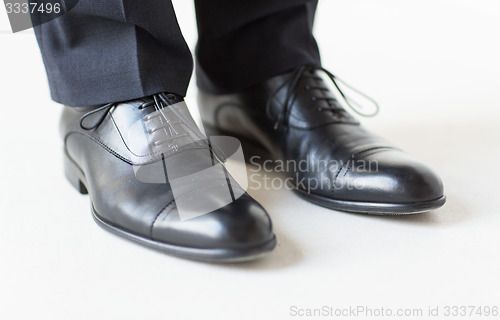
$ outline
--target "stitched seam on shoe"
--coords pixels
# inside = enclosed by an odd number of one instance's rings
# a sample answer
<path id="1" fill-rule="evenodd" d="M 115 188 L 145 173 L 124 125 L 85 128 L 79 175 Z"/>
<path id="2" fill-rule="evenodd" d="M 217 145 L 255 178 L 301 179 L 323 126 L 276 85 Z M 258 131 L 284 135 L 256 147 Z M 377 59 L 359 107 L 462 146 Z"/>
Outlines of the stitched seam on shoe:
<path id="1" fill-rule="evenodd" d="M 351 156 L 345 161 L 343 166 L 339 169 L 334 178 L 332 182 L 332 188 L 331 193 L 335 192 L 335 184 L 338 178 L 338 177 L 347 164 L 348 164 L 348 166 L 344 175 L 345 176 L 350 169 L 351 163 L 350 165 L 349 160 L 351 157 L 354 158 L 359 157 L 360 155 L 374 151 L 376 151 L 375 153 L 391 150 L 397 150 L 397 148 L 386 146 L 388 147 L 376 147 L 365 150 Z"/>
<path id="2" fill-rule="evenodd" d="M 189 192 L 181 193 L 183 194 L 179 195 L 176 197 L 175 198 L 179 199 L 199 192 L 200 191 L 211 190 L 215 187 L 211 186 L 207 186 L 207 187 L 198 188 Z M 152 239 L 153 237 L 153 231 L 154 225 L 157 220 L 168 206 L 172 204 L 175 200 L 176 199 L 174 199 L 165 206 L 156 216 L 154 220 L 151 225 L 150 230 L 150 235 Z M 225 189 L 224 187 L 220 187 L 221 189 Z"/>
<path id="3" fill-rule="evenodd" d="M 86 137 L 91 139 L 93 141 L 118 158 L 127 163 L 132 165 L 133 164 L 131 160 L 125 158 L 115 151 L 108 146 L 100 140 L 90 135 L 83 133 L 75 131 L 70 131 L 72 132 L 68 132 L 64 139 L 65 145 L 66 146 L 68 145 L 67 141 L 70 135 L 73 134 L 78 134 Z"/>
<path id="4" fill-rule="evenodd" d="M 131 150 L 130 149 L 124 139 L 120 129 L 118 127 L 112 115 L 110 115 L 110 117 L 121 139 L 128 151 L 132 154 L 137 157 L 146 157 L 160 154 L 158 153 L 150 153 L 143 155 L 139 155 L 135 153 Z"/>
<path id="5" fill-rule="evenodd" d="M 288 124 L 288 127 L 298 130 L 308 131 L 313 130 L 318 128 L 327 126 L 332 125 L 341 125 L 339 124 L 347 125 L 360 126 L 360 122 L 354 121 L 350 122 L 344 121 L 333 121 L 329 122 L 323 123 L 317 125 L 304 127 L 300 127 L 292 124 Z"/>
<path id="6" fill-rule="evenodd" d="M 174 203 L 175 199 L 173 199 L 163 207 L 155 217 L 155 218 L 152 223 L 150 227 L 150 238 L 153 239 L 153 228 L 155 223 L 159 217 L 168 207 Z"/>
<path id="7" fill-rule="evenodd" d="M 144 154 L 146 155 L 139 155 L 134 152 L 130 149 L 125 141 L 121 132 L 114 120 L 114 118 L 110 115 L 112 121 L 120 137 L 126 148 L 130 153 L 136 157 L 141 158 L 150 157 L 154 157 L 151 160 L 160 160 L 159 156 L 164 156 L 164 152 L 160 151 Z M 191 147 L 188 145 L 189 146 L 179 147 L 179 148 L 175 153 L 179 153 L 184 151 L 195 150 L 196 148 Z M 132 163 L 137 164 L 149 163 L 150 159 L 144 162 L 135 162 L 131 160 Z M 196 149 L 204 149 L 207 148 L 205 147 L 207 146 L 202 146 L 200 147 Z M 167 158 L 173 155 L 169 154 Z M 155 156 L 159 158 L 156 159 L 154 158 Z"/>
<path id="8" fill-rule="evenodd" d="M 68 132 L 64 140 L 66 146 L 68 137 L 72 134 L 79 134 L 89 138 L 100 145 L 102 147 L 109 152 L 118 158 L 127 163 L 131 165 L 140 165 L 150 163 L 150 161 L 143 161 L 137 162 L 126 158 L 114 150 L 103 142 L 97 138 L 87 134 L 80 132 L 74 131 L 70 131 L 72 132 Z"/>
<path id="9" fill-rule="evenodd" d="M 397 148 L 387 147 L 382 147 L 380 148 L 363 151 L 363 154 L 367 153 L 370 155 L 376 154 L 382 152 L 392 150 L 397 150 Z M 343 176 L 346 176 L 347 174 L 351 169 L 353 165 L 352 162 L 351 162 L 348 167 L 347 167 Z M 371 153 L 369 152 L 372 151 Z"/>

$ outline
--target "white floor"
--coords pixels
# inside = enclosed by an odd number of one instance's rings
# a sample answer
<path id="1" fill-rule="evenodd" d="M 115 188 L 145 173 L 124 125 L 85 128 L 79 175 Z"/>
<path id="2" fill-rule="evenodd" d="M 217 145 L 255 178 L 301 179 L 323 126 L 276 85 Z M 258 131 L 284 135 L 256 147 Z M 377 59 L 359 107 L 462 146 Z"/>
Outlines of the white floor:
<path id="1" fill-rule="evenodd" d="M 362 120 L 367 126 L 427 162 L 441 174 L 445 184 L 449 203 L 440 210 L 415 216 L 395 217 L 376 217 L 336 212 L 308 204 L 287 190 L 250 191 L 272 215 L 279 242 L 276 250 L 266 258 L 255 262 L 235 265 L 214 265 L 177 259 L 141 247 L 102 231 L 91 219 L 88 198 L 75 192 L 64 179 L 61 168 L 61 144 L 57 130 L 60 107 L 50 100 L 43 67 L 32 32 L 9 35 L 5 12 L 0 10 L 1 73 L 0 176 L 0 319 L 280 319 L 301 318 L 294 311 L 326 306 L 336 309 L 363 306 L 373 309 L 422 309 L 425 316 L 429 307 L 439 306 L 441 320 L 447 306 L 500 306 L 500 211 L 498 207 L 500 100 L 500 47 L 495 39 L 500 26 L 499 5 L 493 1 L 422 1 L 417 4 L 392 0 L 376 1 L 322 1 L 316 26 L 325 66 L 346 80 L 374 96 L 383 106 L 378 118 Z M 195 43 L 192 2 L 175 3 L 188 43 Z M 187 101 L 196 113 L 195 86 L 191 86 Z M 493 319 L 475 314 L 460 319 Z"/>

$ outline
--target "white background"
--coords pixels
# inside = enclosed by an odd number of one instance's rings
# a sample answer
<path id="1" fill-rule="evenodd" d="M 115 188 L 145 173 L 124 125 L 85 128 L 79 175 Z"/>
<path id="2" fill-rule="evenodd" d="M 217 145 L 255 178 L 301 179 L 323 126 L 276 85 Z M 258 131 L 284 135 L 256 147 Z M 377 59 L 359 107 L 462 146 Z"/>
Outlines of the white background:
<path id="1" fill-rule="evenodd" d="M 400 217 L 376 217 L 336 212 L 308 204 L 287 190 L 250 191 L 270 212 L 279 242 L 275 251 L 266 258 L 255 262 L 235 265 L 217 265 L 181 260 L 149 250 L 114 236 L 98 228 L 91 218 L 88 198 L 75 192 L 64 179 L 61 164 L 62 146 L 57 130 L 60 107 L 50 100 L 43 66 L 32 31 L 11 35 L 5 10 L 0 8 L 0 86 L 1 90 L 0 159 L 0 319 L 293 319 L 289 308 L 294 305 L 302 308 L 365 306 L 373 308 L 424 308 L 430 305 L 500 305 L 500 222 L 499 195 L 500 48 L 498 38 L 500 27 L 500 4 L 494 0 L 425 0 L 421 1 L 323 0 L 320 4 L 315 28 L 325 67 L 378 100 L 383 108 L 378 118 L 362 120 L 366 126 L 428 163 L 442 175 L 449 201 L 442 209 L 421 215 Z M 192 1 L 176 0 L 174 4 L 187 41 L 192 47 L 197 41 Z M 195 85 L 190 88 L 187 101 L 196 115 Z"/>

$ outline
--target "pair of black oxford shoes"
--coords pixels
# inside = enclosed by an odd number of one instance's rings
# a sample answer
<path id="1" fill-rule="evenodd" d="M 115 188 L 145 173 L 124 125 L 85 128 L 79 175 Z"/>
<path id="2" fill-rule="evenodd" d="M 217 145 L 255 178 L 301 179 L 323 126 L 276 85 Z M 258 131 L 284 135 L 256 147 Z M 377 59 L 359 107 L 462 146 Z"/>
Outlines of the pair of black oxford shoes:
<path id="1" fill-rule="evenodd" d="M 233 262 L 253 260 L 273 250 L 277 243 L 271 221 L 265 209 L 242 189 L 224 167 L 224 152 L 201 133 L 189 113 L 182 97 L 173 94 L 161 93 L 148 97 L 96 107 L 65 107 L 61 118 L 61 133 L 64 139 L 65 173 L 69 181 L 82 193 L 90 195 L 93 217 L 100 226 L 116 234 L 167 253 L 185 258 L 215 262 Z M 294 190 L 307 201 L 335 210 L 380 215 L 414 214 L 439 208 L 445 203 L 444 189 L 440 177 L 426 165 L 361 127 L 358 121 L 345 110 L 326 85 L 323 74 L 327 74 L 351 107 L 349 100 L 340 89 L 337 78 L 327 71 L 308 66 L 301 67 L 234 94 L 217 95 L 200 91 L 198 105 L 207 136 L 222 135 L 235 137 L 242 143 L 245 156 L 306 163 L 305 170 L 298 169 L 288 173 L 296 184 Z M 317 182 L 314 188 L 303 188 L 301 180 Z"/>

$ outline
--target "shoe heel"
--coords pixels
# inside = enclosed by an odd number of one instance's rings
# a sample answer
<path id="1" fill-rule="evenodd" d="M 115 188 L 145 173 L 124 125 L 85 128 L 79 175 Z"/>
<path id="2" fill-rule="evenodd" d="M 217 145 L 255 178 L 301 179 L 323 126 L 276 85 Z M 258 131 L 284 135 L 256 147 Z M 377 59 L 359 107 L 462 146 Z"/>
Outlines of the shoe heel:
<path id="1" fill-rule="evenodd" d="M 82 194 L 88 194 L 88 191 L 85 185 L 82 181 L 83 173 L 79 167 L 72 161 L 66 153 L 64 153 L 64 172 L 67 179 L 70 183 L 75 189 Z"/>

